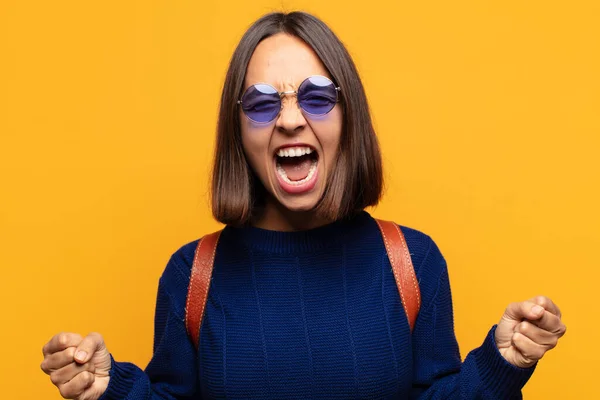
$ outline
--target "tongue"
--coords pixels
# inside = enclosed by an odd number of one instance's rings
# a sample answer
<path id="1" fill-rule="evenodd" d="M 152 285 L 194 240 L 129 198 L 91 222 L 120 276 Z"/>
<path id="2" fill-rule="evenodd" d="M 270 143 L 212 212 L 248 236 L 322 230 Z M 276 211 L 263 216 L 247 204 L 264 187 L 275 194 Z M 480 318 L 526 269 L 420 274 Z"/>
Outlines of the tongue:
<path id="1" fill-rule="evenodd" d="M 300 157 L 283 157 L 278 159 L 278 163 L 279 163 L 286 173 L 287 177 L 292 181 L 298 181 L 303 179 L 307 177 L 309 173 L 310 168 L 312 164 L 312 159 L 308 156 L 304 156 Z"/>

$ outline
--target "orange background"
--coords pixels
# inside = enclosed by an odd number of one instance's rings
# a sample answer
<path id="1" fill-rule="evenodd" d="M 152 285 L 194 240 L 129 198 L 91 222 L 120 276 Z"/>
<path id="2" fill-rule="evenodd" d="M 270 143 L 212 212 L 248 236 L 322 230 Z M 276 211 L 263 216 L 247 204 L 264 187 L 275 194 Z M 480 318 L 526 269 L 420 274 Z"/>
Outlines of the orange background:
<path id="1" fill-rule="evenodd" d="M 0 3 L 0 261 L 0 300 L 3 324 L 0 336 L 2 399 L 60 399 L 60 395 L 40 369 L 42 345 L 58 331 L 101 332 L 115 358 L 145 366 L 151 357 L 154 304 L 158 279 L 172 251 L 218 226 L 210 217 L 207 195 L 218 101 L 227 63 L 239 38 L 251 22 L 268 11 L 304 9 L 324 18 L 347 45 L 363 77 L 384 154 L 387 183 L 385 199 L 373 214 L 425 231 L 435 239 L 448 260 L 455 302 L 456 330 L 463 356 L 478 345 L 509 303 L 545 293 L 561 306 L 569 331 L 558 347 L 544 358 L 524 392 L 527 399 L 600 398 L 597 302 L 600 233 L 600 170 L 597 153 L 600 148 L 600 3 L 596 1 L 435 1 L 431 2 L 267 1 L 45 1 L 5 0 Z"/>

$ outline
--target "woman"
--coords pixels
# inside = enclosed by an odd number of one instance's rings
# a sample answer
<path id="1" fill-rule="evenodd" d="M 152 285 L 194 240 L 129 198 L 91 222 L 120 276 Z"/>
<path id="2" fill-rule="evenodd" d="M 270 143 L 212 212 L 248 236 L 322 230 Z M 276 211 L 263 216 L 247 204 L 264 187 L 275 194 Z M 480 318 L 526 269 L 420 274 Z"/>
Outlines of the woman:
<path id="1" fill-rule="evenodd" d="M 245 33 L 231 60 L 222 95 L 212 189 L 214 217 L 227 225 L 219 240 L 197 352 L 186 331 L 186 297 L 196 242 L 185 245 L 172 256 L 160 280 L 156 310 L 154 355 L 145 371 L 132 364 L 114 361 L 98 333 L 85 337 L 70 333 L 57 334 L 44 347 L 43 368 L 64 397 L 76 399 L 120 399 L 251 398 L 259 399 L 360 398 L 521 398 L 521 390 L 540 359 L 565 332 L 559 309 L 545 296 L 509 305 L 497 326 L 492 327 L 484 342 L 461 362 L 453 327 L 452 304 L 446 264 L 435 243 L 427 235 L 406 227 L 401 228 L 410 251 L 421 294 L 421 306 L 412 334 L 376 221 L 363 209 L 378 203 L 382 188 L 381 159 L 365 96 L 357 71 L 345 48 L 325 24 L 309 14 L 296 12 L 288 14 L 274 13 L 261 18 Z"/>

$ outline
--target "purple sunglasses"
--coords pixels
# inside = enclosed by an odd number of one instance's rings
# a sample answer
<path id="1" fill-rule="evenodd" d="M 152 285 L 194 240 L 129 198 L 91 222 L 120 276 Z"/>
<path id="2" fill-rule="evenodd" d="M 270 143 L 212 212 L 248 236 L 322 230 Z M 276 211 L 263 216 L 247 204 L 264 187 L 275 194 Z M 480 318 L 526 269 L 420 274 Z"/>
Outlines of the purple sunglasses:
<path id="1" fill-rule="evenodd" d="M 293 94 L 297 96 L 299 106 L 308 114 L 312 116 L 322 116 L 330 112 L 338 101 L 338 94 L 342 89 L 336 86 L 331 80 L 323 76 L 315 75 L 307 78 L 300 84 L 297 91 L 290 91 L 278 92 L 276 88 L 268 84 L 262 83 L 255 84 L 249 87 L 237 103 L 241 105 L 244 113 L 251 121 L 258 123 L 268 123 L 273 121 L 281 111 L 282 107 L 282 103 L 281 99 L 284 95 Z"/>

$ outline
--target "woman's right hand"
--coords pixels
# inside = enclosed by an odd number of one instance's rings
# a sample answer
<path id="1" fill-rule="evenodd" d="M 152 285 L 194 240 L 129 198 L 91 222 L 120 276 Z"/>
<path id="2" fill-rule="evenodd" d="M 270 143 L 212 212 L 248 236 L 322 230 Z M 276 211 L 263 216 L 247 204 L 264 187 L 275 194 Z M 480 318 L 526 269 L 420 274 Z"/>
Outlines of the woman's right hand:
<path id="1" fill-rule="evenodd" d="M 50 339 L 42 349 L 44 357 L 41 368 L 50 378 L 53 384 L 57 386 L 62 396 L 67 399 L 84 400 L 97 400 L 106 390 L 110 378 L 109 373 L 111 366 L 111 358 L 101 335 L 97 333 L 91 333 L 84 338 L 75 333 L 59 333 Z"/>

